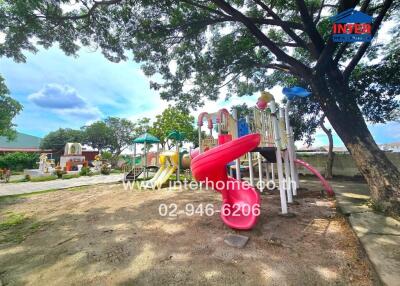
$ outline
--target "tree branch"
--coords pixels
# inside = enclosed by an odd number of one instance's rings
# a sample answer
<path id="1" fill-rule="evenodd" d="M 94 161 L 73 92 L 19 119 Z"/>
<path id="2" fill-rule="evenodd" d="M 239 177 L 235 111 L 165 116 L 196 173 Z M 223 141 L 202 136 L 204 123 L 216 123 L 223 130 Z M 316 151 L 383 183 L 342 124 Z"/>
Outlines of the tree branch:
<path id="1" fill-rule="evenodd" d="M 280 25 L 285 32 L 300 46 L 306 49 L 308 48 L 307 43 L 302 39 L 293 31 L 292 31 L 290 25 L 289 27 L 288 22 L 284 22 L 273 10 L 260 0 L 253 0 L 253 1 L 268 13 L 272 18 L 280 23 Z M 301 26 L 300 30 L 304 30 L 304 26 L 302 24 L 296 23 Z"/>
<path id="2" fill-rule="evenodd" d="M 321 54 L 325 46 L 324 41 L 322 37 L 318 31 L 314 23 L 312 18 L 309 13 L 305 3 L 304 0 L 296 0 L 297 5 L 299 9 L 302 20 L 304 24 L 306 33 L 307 33 L 311 40 L 318 54 Z"/>
<path id="3" fill-rule="evenodd" d="M 315 20 L 314 19 L 314 23 L 316 26 L 319 21 L 321 16 L 322 11 L 325 6 L 324 7 L 325 0 L 322 0 L 322 1 L 319 11 Z"/>
<path id="4" fill-rule="evenodd" d="M 316 65 L 315 66 L 315 70 L 317 70 L 317 72 L 323 72 L 327 67 L 332 66 L 333 66 L 333 60 L 332 58 L 337 46 L 337 42 L 333 42 L 332 37 L 329 37 L 329 38 L 325 46 L 325 47 L 319 57 Z M 338 13 L 350 8 L 354 8 L 357 4 L 359 0 L 350 0 L 352 1 L 341 0 L 339 4 Z"/>
<path id="5" fill-rule="evenodd" d="M 231 6 L 226 2 L 222 0 L 212 0 L 214 3 L 227 13 L 245 25 L 254 36 L 264 45 L 276 56 L 279 61 L 285 62 L 291 66 L 297 72 L 306 76 L 311 75 L 311 70 L 306 66 L 294 58 L 290 56 L 283 51 L 271 40 L 246 16 Z"/>
<path id="6" fill-rule="evenodd" d="M 366 42 L 362 43 L 357 52 L 352 59 L 346 68 L 343 73 L 344 78 L 346 81 L 349 79 L 350 75 L 361 59 L 367 50 L 370 45 L 371 42 Z M 372 38 L 375 35 L 379 28 L 383 20 L 383 19 L 387 12 L 390 8 L 393 2 L 393 0 L 385 0 L 383 7 L 372 25 L 371 34 Z"/>
<path id="7" fill-rule="evenodd" d="M 36 15 L 37 18 L 56 19 L 57 20 L 78 20 L 88 18 L 92 16 L 95 11 L 97 7 L 104 5 L 104 6 L 109 5 L 117 4 L 122 2 L 124 0 L 106 0 L 102 1 L 94 1 L 94 5 L 90 8 L 86 14 L 76 15 L 55 17 L 50 15 L 42 14 L 44 15 Z"/>

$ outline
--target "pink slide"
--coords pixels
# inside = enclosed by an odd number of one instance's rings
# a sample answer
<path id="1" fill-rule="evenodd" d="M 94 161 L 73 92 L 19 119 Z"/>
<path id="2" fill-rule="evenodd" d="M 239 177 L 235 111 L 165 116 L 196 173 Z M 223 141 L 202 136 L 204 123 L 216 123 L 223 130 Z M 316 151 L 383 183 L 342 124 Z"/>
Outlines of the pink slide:
<path id="1" fill-rule="evenodd" d="M 304 167 L 314 174 L 314 175 L 318 177 L 324 187 L 326 191 L 329 196 L 333 196 L 334 194 L 334 192 L 332 188 L 328 182 L 322 176 L 316 169 L 309 164 L 301 160 L 297 159 L 296 158 L 295 163 Z"/>
<path id="2" fill-rule="evenodd" d="M 213 183 L 216 190 L 222 194 L 223 204 L 221 210 L 221 218 L 225 224 L 231 228 L 244 230 L 253 228 L 257 221 L 260 211 L 260 197 L 258 192 L 246 182 L 242 182 L 228 176 L 226 165 L 230 162 L 236 159 L 257 147 L 260 141 L 260 134 L 250 134 L 218 146 L 198 155 L 192 159 L 191 166 L 192 173 L 196 180 L 202 182 L 207 181 Z"/>

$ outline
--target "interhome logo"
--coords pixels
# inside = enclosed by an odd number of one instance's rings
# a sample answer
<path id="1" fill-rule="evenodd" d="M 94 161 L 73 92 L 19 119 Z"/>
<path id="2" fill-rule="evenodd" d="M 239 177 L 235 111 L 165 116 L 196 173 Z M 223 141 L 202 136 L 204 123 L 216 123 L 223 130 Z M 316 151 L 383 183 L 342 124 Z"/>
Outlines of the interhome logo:
<path id="1" fill-rule="evenodd" d="M 370 42 L 372 37 L 371 34 L 371 29 L 372 17 L 368 15 L 361 12 L 355 10 L 352 8 L 347 10 L 346 10 L 331 18 L 334 23 L 332 29 L 332 40 L 335 42 Z"/>

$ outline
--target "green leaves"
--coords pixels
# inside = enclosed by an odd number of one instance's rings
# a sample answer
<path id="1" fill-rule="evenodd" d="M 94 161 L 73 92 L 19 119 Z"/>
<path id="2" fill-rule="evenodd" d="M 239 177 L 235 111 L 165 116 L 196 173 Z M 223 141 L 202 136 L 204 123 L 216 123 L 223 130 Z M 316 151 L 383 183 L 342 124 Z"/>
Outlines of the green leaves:
<path id="1" fill-rule="evenodd" d="M 186 141 L 196 143 L 196 131 L 194 127 L 194 117 L 183 111 L 175 107 L 170 106 L 162 112 L 162 114 L 156 116 L 156 119 L 148 132 L 160 139 L 162 145 L 164 146 L 167 140 L 168 134 L 173 131 L 176 131 L 184 135 Z"/>
<path id="2" fill-rule="evenodd" d="M 13 118 L 22 110 L 23 106 L 9 96 L 9 91 L 6 86 L 3 78 L 0 75 L 0 136 L 5 136 L 12 140 L 15 136 L 16 132 L 14 128 L 16 126 L 12 122 Z"/>

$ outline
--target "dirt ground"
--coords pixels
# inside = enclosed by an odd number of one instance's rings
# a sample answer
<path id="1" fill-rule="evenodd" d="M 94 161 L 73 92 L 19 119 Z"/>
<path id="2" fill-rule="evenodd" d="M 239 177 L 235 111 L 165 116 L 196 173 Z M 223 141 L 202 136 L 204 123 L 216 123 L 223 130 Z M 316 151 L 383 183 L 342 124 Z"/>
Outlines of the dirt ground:
<path id="1" fill-rule="evenodd" d="M 262 213 L 256 228 L 250 231 L 234 231 L 226 227 L 221 221 L 218 214 L 211 216 L 196 214 L 190 217 L 185 211 L 186 204 L 201 205 L 214 204 L 216 209 L 220 207 L 220 195 L 209 191 L 125 191 L 120 184 L 57 191 L 19 198 L 0 199 L 0 222 L 3 226 L 0 230 L 0 285 L 379 285 L 369 262 L 345 219 L 336 213 L 334 201 L 321 197 L 318 189 L 303 191 L 297 200 L 298 204 L 289 207 L 296 217 L 288 218 L 279 216 L 279 194 L 262 193 Z M 238 233 L 251 237 L 244 249 L 232 248 L 224 243 L 224 237 L 234 233 Z M 164 203 L 168 205 L 174 202 L 177 206 L 177 217 L 159 216 L 159 206 Z"/>

